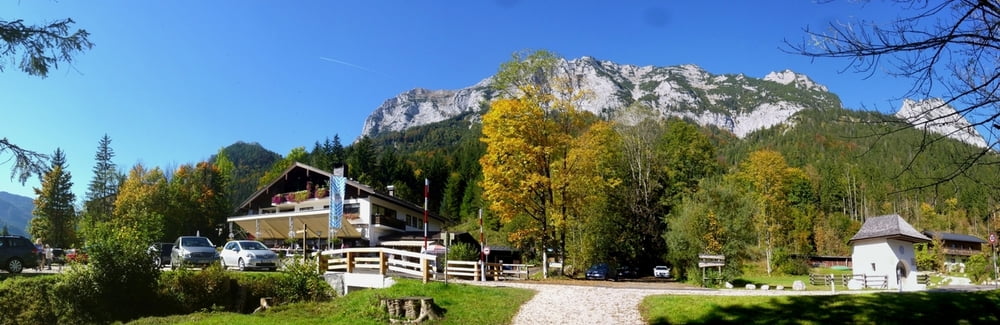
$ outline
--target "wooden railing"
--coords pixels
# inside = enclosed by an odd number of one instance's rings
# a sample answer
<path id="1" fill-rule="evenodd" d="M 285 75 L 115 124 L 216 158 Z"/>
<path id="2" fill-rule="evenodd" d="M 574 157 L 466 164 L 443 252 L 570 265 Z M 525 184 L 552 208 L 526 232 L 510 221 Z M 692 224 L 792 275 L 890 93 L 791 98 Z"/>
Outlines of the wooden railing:
<path id="1" fill-rule="evenodd" d="M 838 284 L 846 287 L 853 278 L 862 282 L 864 288 L 869 288 L 886 289 L 888 286 L 888 276 L 884 275 L 847 274 L 838 275 L 826 274 L 810 274 L 809 277 L 810 284 L 815 285 L 828 285 L 832 283 Z"/>
<path id="2" fill-rule="evenodd" d="M 446 261 L 447 267 L 439 268 L 436 255 L 379 247 L 364 247 L 360 248 L 349 248 L 324 251 L 318 254 L 325 256 L 325 263 L 320 264 L 325 271 L 353 273 L 357 272 L 374 273 L 386 275 L 390 272 L 396 272 L 405 275 L 421 278 L 425 283 L 431 279 L 436 279 L 440 276 L 452 278 L 465 278 L 471 280 L 482 280 L 485 271 L 486 280 L 524 280 L 529 278 L 530 274 L 529 269 L 534 265 L 524 264 L 511 264 L 487 263 L 484 270 L 482 265 L 477 261 Z"/>
<path id="3" fill-rule="evenodd" d="M 364 247 L 362 248 L 349 248 L 323 251 L 320 254 L 326 257 L 326 271 L 353 273 L 360 270 L 377 270 L 377 274 L 387 275 L 390 271 L 421 278 L 425 283 L 437 272 L 433 264 L 437 257 L 433 255 L 380 247 Z"/>

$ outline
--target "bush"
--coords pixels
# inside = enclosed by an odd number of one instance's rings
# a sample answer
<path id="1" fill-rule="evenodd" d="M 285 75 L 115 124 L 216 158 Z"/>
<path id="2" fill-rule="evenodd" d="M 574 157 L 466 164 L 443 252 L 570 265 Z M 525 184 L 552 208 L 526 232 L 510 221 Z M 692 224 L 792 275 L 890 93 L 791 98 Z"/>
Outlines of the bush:
<path id="1" fill-rule="evenodd" d="M 160 270 L 156 268 L 146 250 L 150 241 L 140 229 L 124 224 L 105 223 L 94 226 L 88 236 L 88 268 L 81 272 L 78 279 L 81 283 L 72 285 L 91 286 L 96 289 L 97 303 L 103 305 L 95 311 L 91 311 L 96 319 L 104 321 L 128 320 L 151 314 L 155 304 L 151 303 L 157 298 L 156 291 Z M 121 308 L 121 306 L 131 306 L 128 308 Z"/>
<path id="2" fill-rule="evenodd" d="M 233 290 L 235 280 L 230 278 L 228 274 L 217 265 L 213 265 L 201 271 L 194 271 L 182 268 L 172 272 L 166 272 L 160 276 L 158 292 L 163 310 L 158 310 L 156 314 L 186 314 L 198 311 L 209 310 L 215 310 L 219 308 L 233 309 Z"/>
<path id="3" fill-rule="evenodd" d="M 297 259 L 285 264 L 284 277 L 280 278 L 278 291 L 281 301 L 324 301 L 333 297 L 333 291 L 331 286 L 325 282 L 318 270 L 318 266 L 316 262 L 312 260 L 304 261 Z"/>
<path id="4" fill-rule="evenodd" d="M 0 307 L 0 324 L 52 324 L 61 323 L 53 308 L 53 288 L 60 280 L 58 276 L 44 276 L 40 277 L 19 277 L 10 279 L 0 283 Z"/>
<path id="5" fill-rule="evenodd" d="M 448 258 L 451 260 L 466 261 L 474 261 L 478 260 L 480 256 L 480 252 L 472 245 L 468 243 L 460 242 L 452 243 L 449 248 L 449 254 Z"/>

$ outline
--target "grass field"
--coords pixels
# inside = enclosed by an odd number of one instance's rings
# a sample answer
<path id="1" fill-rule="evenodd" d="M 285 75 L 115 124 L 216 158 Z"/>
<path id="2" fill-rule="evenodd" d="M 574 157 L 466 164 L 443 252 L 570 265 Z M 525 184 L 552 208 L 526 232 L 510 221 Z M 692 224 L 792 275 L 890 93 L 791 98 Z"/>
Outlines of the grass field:
<path id="1" fill-rule="evenodd" d="M 674 296 L 667 295 L 651 296 L 644 299 L 640 307 L 643 318 L 650 324 L 713 324 L 722 323 L 745 324 L 975 324 L 1000 322 L 1000 291 L 984 291 L 980 292 L 936 292 L 880 293 L 822 296 Z"/>
<path id="2" fill-rule="evenodd" d="M 393 286 L 385 289 L 373 289 L 356 291 L 328 302 L 316 302 L 281 305 L 261 314 L 247 315 L 234 313 L 208 312 L 165 317 L 150 317 L 137 320 L 128 324 L 279 324 L 283 325 L 304 324 L 385 324 L 389 322 L 386 314 L 378 306 L 380 297 L 426 296 L 434 298 L 434 302 L 445 310 L 444 319 L 430 324 L 509 324 L 523 303 L 534 295 L 534 291 L 512 288 L 497 288 L 434 282 L 423 284 L 419 281 L 402 279 Z"/>

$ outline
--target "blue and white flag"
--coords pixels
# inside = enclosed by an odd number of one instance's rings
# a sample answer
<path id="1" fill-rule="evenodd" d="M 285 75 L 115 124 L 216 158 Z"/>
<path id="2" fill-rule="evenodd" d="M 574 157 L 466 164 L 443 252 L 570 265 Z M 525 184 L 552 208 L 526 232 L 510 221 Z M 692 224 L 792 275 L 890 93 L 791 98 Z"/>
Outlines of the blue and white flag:
<path id="1" fill-rule="evenodd" d="M 331 233 L 334 233 L 342 227 L 342 220 L 344 212 L 344 198 L 346 190 L 346 177 L 332 176 L 330 182 L 330 200 L 331 198 L 330 207 L 329 228 L 331 229 Z"/>

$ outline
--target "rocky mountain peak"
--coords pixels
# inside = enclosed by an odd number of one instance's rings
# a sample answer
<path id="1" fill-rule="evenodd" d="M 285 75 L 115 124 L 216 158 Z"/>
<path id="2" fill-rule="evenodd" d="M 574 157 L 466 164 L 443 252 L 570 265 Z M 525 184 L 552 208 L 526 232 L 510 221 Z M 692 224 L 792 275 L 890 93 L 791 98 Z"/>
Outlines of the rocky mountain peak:
<path id="1" fill-rule="evenodd" d="M 770 74 L 762 80 L 742 75 L 715 75 L 694 64 L 662 67 L 621 64 L 585 56 L 570 60 L 560 60 L 559 77 L 572 80 L 578 88 L 587 90 L 591 95 L 578 104 L 580 109 L 605 117 L 612 116 L 621 109 L 637 103 L 647 106 L 665 117 L 672 116 L 691 119 L 702 125 L 715 125 L 742 137 L 756 130 L 767 128 L 784 122 L 795 113 L 806 108 L 840 107 L 839 99 L 806 76 L 788 70 Z M 459 90 L 437 90 L 413 89 L 384 102 L 366 120 L 362 134 L 371 136 L 383 132 L 396 131 L 440 121 L 467 113 L 480 114 L 495 94 L 489 86 L 491 78 L 486 78 L 475 85 Z M 760 83 L 764 81 L 773 81 L 790 87 L 778 89 Z"/>
<path id="2" fill-rule="evenodd" d="M 828 88 L 813 81 L 806 75 L 796 73 L 788 69 L 779 72 L 772 72 L 766 75 L 763 80 L 771 81 L 787 85 L 792 85 L 801 89 L 821 91 L 826 93 Z"/>
<path id="3" fill-rule="evenodd" d="M 988 146 L 985 140 L 970 122 L 951 106 L 936 97 L 919 101 L 905 99 L 895 116 L 920 129 L 939 134 L 979 147 L 984 148 Z"/>

